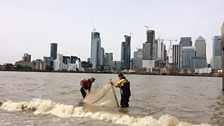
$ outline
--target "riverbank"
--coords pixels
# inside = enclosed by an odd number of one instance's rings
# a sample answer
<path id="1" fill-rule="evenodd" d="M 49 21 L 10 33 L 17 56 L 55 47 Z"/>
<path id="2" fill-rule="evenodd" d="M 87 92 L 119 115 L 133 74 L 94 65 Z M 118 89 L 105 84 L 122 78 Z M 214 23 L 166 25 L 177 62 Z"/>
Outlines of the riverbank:
<path id="1" fill-rule="evenodd" d="M 123 72 L 126 74 L 141 75 L 154 75 L 169 76 L 188 76 L 203 77 L 222 77 L 222 75 L 212 74 L 183 74 L 179 73 L 171 74 L 159 74 L 155 73 L 141 72 Z M 94 72 L 90 71 L 92 72 L 88 71 L 49 71 L 43 70 L 45 71 L 37 70 L 0 70 L 1 71 L 16 72 L 45 72 L 49 73 L 47 72 L 52 73 L 87 73 L 102 74 L 116 74 L 119 72 Z"/>

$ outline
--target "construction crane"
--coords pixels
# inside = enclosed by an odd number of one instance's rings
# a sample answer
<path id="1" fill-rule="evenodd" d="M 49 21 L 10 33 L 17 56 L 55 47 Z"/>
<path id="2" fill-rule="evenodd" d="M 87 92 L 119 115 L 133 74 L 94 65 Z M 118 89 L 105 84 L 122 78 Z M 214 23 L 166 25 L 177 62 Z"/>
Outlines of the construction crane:
<path id="1" fill-rule="evenodd" d="M 133 32 L 129 32 L 129 34 L 131 37 L 134 33 Z"/>
<path id="2" fill-rule="evenodd" d="M 169 41 L 169 46 L 168 53 L 169 53 L 172 47 L 172 42 L 176 42 L 178 40 L 174 40 L 164 39 L 160 39 L 163 41 Z"/>
<path id="3" fill-rule="evenodd" d="M 145 30 L 149 30 L 149 26 L 145 25 L 143 26 L 147 29 Z"/>
<path id="4" fill-rule="evenodd" d="M 143 26 L 147 29 L 145 30 L 149 30 L 149 28 L 152 28 L 153 30 L 153 27 L 146 25 Z"/>
<path id="5" fill-rule="evenodd" d="M 172 42 L 176 42 L 178 40 L 166 39 L 160 39 L 165 42 L 165 41 L 169 41 L 169 47 L 167 53 L 167 55 L 169 59 L 170 61 L 172 57 L 170 53 L 172 48 Z M 168 60 L 168 62 L 169 62 L 169 61 Z"/>

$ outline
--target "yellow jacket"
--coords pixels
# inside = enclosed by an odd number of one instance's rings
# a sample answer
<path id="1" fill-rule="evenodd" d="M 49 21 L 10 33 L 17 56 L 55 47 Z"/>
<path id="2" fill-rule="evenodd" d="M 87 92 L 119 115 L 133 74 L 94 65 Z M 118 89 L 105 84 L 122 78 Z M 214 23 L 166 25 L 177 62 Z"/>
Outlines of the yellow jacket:
<path id="1" fill-rule="evenodd" d="M 116 83 L 111 82 L 112 85 L 116 87 L 120 87 L 124 85 L 125 82 L 126 84 L 127 80 L 126 79 L 122 79 L 120 80 Z"/>

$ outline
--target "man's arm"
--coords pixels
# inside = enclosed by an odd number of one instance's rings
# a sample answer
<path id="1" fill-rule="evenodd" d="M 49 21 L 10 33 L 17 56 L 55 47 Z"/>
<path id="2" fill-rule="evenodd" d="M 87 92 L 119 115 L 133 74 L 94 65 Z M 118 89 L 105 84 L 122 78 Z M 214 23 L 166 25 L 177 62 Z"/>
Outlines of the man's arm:
<path id="1" fill-rule="evenodd" d="M 111 80 L 111 84 L 116 87 L 120 87 L 124 85 L 123 84 L 127 81 L 124 79 L 119 80 L 117 83 L 113 83 Z"/>

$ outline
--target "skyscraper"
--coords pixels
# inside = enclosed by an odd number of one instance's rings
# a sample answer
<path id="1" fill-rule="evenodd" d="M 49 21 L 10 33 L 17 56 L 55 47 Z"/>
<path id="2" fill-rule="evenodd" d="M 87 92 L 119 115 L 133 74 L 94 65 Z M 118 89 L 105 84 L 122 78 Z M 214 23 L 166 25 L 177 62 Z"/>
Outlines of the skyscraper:
<path id="1" fill-rule="evenodd" d="M 51 43 L 51 51 L 50 56 L 52 60 L 55 60 L 57 57 L 57 43 Z"/>
<path id="2" fill-rule="evenodd" d="M 182 68 L 193 69 L 195 65 L 195 61 L 193 60 L 195 60 L 194 56 L 195 58 L 195 49 L 196 51 L 195 47 L 189 47 L 191 46 L 187 47 L 183 47 L 182 50 Z"/>
<path id="3" fill-rule="evenodd" d="M 180 43 L 182 46 L 183 47 L 188 46 L 192 46 L 192 44 L 191 37 L 181 37 Z"/>
<path id="4" fill-rule="evenodd" d="M 148 30 L 146 31 L 147 39 L 146 43 L 150 43 L 150 50 L 149 54 L 150 56 L 150 60 L 153 60 L 155 57 L 155 47 L 154 49 L 155 43 L 155 31 L 153 30 Z"/>
<path id="5" fill-rule="evenodd" d="M 150 49 L 151 43 L 143 43 L 143 60 L 149 60 L 150 58 Z"/>
<path id="6" fill-rule="evenodd" d="M 146 41 L 147 42 L 143 43 L 143 54 L 142 67 L 147 68 L 147 71 L 151 71 L 153 67 L 155 67 L 156 50 L 155 45 L 155 31 L 153 30 L 147 30 L 146 33 Z"/>
<path id="7" fill-rule="evenodd" d="M 104 65 L 107 65 L 112 66 L 113 64 L 113 53 L 105 53 L 104 60 L 104 62 L 105 60 Z"/>
<path id="8" fill-rule="evenodd" d="M 155 48 L 156 52 L 156 58 L 164 58 L 165 49 L 165 45 L 162 39 L 157 39 L 157 41 L 155 45 L 156 45 L 155 47 L 156 49 Z"/>
<path id="9" fill-rule="evenodd" d="M 214 36 L 213 41 L 213 51 L 212 64 L 212 68 L 215 69 L 221 69 L 221 61 L 222 57 L 220 56 L 222 56 L 221 43 L 221 36 Z"/>
<path id="10" fill-rule="evenodd" d="M 93 31 L 91 34 L 91 54 L 90 63 L 92 64 L 93 68 L 94 69 L 98 69 L 98 68 L 100 65 L 101 57 L 100 59 L 101 42 L 100 33 L 98 32 Z"/>
<path id="11" fill-rule="evenodd" d="M 176 44 L 178 45 L 173 45 L 172 51 L 173 49 L 172 54 L 173 59 L 172 60 L 175 67 L 180 68 L 182 67 L 182 45 L 180 44 Z"/>
<path id="12" fill-rule="evenodd" d="M 206 51 L 206 43 L 204 38 L 200 36 L 196 39 L 195 44 L 196 51 L 195 64 L 195 68 L 202 68 L 207 67 Z"/>
<path id="13" fill-rule="evenodd" d="M 124 70 L 129 70 L 130 68 L 130 63 L 131 49 L 130 51 L 131 47 L 131 36 L 126 35 L 124 36 L 125 38 L 125 42 L 122 42 L 121 47 L 121 69 Z"/>
<path id="14" fill-rule="evenodd" d="M 222 49 L 224 49 L 224 21 L 221 28 L 221 45 L 222 45 Z M 224 54 L 223 55 L 224 55 Z M 224 59 L 223 59 L 224 60 Z M 223 62 L 224 62 L 224 61 Z"/>
<path id="15" fill-rule="evenodd" d="M 143 50 L 144 49 L 137 49 L 137 51 L 134 51 L 134 55 L 133 64 L 133 69 L 135 70 L 139 70 L 142 66 Z"/>
<path id="16" fill-rule="evenodd" d="M 105 62 L 104 59 L 105 51 L 103 47 L 101 47 L 100 50 L 100 65 L 105 65 L 104 62 Z"/>

